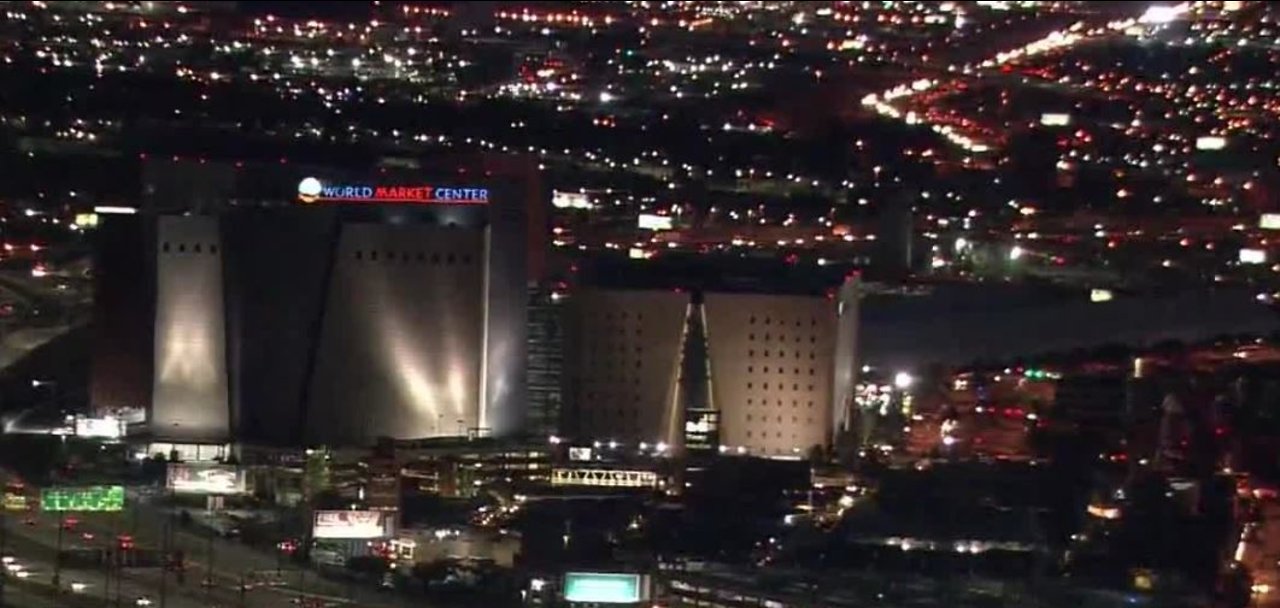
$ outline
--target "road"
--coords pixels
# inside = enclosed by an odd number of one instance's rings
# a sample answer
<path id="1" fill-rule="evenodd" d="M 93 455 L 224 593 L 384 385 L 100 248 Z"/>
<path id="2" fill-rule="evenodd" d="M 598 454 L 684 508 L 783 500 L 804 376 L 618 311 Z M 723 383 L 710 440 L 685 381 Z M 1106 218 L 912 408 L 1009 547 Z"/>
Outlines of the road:
<path id="1" fill-rule="evenodd" d="M 367 588 L 321 579 L 315 572 L 291 566 L 280 568 L 276 556 L 249 548 L 234 541 L 210 537 L 195 529 L 185 529 L 174 523 L 172 547 L 184 551 L 187 570 L 181 583 L 175 574 L 163 572 L 158 568 L 127 568 L 108 574 L 106 568 L 63 567 L 59 582 L 65 598 L 98 598 L 96 605 L 116 605 L 117 594 L 123 606 L 132 606 L 139 597 L 147 597 L 158 608 L 193 608 L 213 606 L 241 606 L 259 608 L 296 608 L 303 597 L 313 606 L 337 607 L 403 608 L 424 606 L 423 600 L 405 598 Z M 66 550 L 102 548 L 115 544 L 118 533 L 131 533 L 138 548 L 158 548 L 170 515 L 144 504 L 123 513 L 84 513 L 73 516 L 78 520 L 73 530 L 62 532 L 61 546 Z M 5 553 L 11 555 L 31 575 L 22 582 L 32 585 L 52 585 L 54 559 L 59 542 L 59 514 L 41 513 L 8 517 Z M 71 594 L 71 584 L 84 585 L 80 594 Z M 35 596 L 31 605 L 45 605 Z M 206 576 L 212 584 L 203 586 Z M 214 567 L 208 568 L 210 555 Z"/>
<path id="2" fill-rule="evenodd" d="M 1254 606 L 1261 608 L 1280 608 L 1280 540 L 1280 503 L 1269 499 L 1262 506 L 1262 517 L 1255 534 L 1250 539 L 1247 535 L 1240 554 L 1241 560 L 1248 567 L 1254 576 Z"/>

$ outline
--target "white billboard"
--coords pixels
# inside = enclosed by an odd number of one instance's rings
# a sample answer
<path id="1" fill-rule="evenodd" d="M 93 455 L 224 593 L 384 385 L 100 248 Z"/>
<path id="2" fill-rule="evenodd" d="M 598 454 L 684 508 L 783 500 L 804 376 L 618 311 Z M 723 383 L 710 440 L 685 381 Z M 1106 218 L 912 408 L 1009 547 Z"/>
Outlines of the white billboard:
<path id="1" fill-rule="evenodd" d="M 1260 219 L 1259 224 L 1259 228 L 1269 230 L 1275 230 L 1280 229 L 1280 213 L 1262 213 Z"/>
<path id="2" fill-rule="evenodd" d="M 74 427 L 76 436 L 82 437 L 117 439 L 125 435 L 125 422 L 113 416 L 106 416 L 97 418 L 82 416 L 76 416 Z"/>
<path id="3" fill-rule="evenodd" d="M 1071 115 L 1064 113 L 1043 113 L 1040 119 L 1040 123 L 1045 126 L 1068 126 L 1071 122 Z"/>
<path id="4" fill-rule="evenodd" d="M 317 539 L 368 539 L 388 537 L 392 534 L 390 517 L 388 513 L 379 511 L 316 511 L 314 516 L 313 537 Z"/>
<path id="5" fill-rule="evenodd" d="M 555 208 L 584 209 L 589 209 L 593 208 L 589 198 L 586 194 L 574 192 L 554 191 L 553 194 L 552 203 Z"/>
<path id="6" fill-rule="evenodd" d="M 654 214 L 639 214 L 637 223 L 639 229 L 650 230 L 671 230 L 673 227 L 673 219 L 669 216 L 662 216 Z"/>
<path id="7" fill-rule="evenodd" d="M 167 486 L 173 493 L 206 494 L 241 494 L 246 492 L 246 482 L 242 471 L 234 465 L 173 463 L 168 466 Z"/>
<path id="8" fill-rule="evenodd" d="M 1243 264 L 1263 264 L 1267 262 L 1267 254 L 1266 250 L 1247 248 L 1242 248 L 1239 252 L 1239 262 Z"/>
<path id="9" fill-rule="evenodd" d="M 1226 138 L 1218 136 L 1203 136 L 1197 138 L 1195 142 L 1195 146 L 1197 150 L 1221 150 L 1225 148 L 1227 144 Z"/>

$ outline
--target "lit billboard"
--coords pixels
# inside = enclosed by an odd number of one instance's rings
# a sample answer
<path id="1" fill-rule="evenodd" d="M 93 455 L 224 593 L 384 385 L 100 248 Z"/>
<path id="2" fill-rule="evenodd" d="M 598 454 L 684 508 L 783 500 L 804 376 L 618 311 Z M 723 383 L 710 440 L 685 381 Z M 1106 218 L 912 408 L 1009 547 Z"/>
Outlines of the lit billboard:
<path id="1" fill-rule="evenodd" d="M 113 416 L 106 416 L 99 418 L 77 416 L 75 420 L 75 435 L 80 437 L 117 439 L 125 435 L 125 425 L 124 421 Z"/>
<path id="2" fill-rule="evenodd" d="M 1040 123 L 1045 126 L 1068 126 L 1071 122 L 1071 115 L 1063 113 L 1043 113 L 1040 119 Z"/>
<path id="3" fill-rule="evenodd" d="M 3 499 L 3 508 L 7 511 L 26 511 L 29 507 L 26 495 L 13 492 L 5 492 Z"/>
<path id="4" fill-rule="evenodd" d="M 673 218 L 669 216 L 664 216 L 653 214 L 639 214 L 637 224 L 639 229 L 650 230 L 670 230 L 674 227 Z"/>
<path id="5" fill-rule="evenodd" d="M 168 466 L 167 486 L 173 493 L 202 494 L 241 494 L 246 492 L 246 482 L 243 472 L 237 467 L 232 465 L 173 463 Z"/>
<path id="6" fill-rule="evenodd" d="M 1225 148 L 1227 144 L 1226 138 L 1218 136 L 1205 136 L 1199 137 L 1195 140 L 1195 148 L 1202 151 L 1209 150 L 1221 150 Z"/>
<path id="7" fill-rule="evenodd" d="M 637 603 L 643 600 L 645 596 L 641 574 L 567 572 L 564 581 L 564 599 L 569 602 L 613 604 L 622 604 Z"/>
<path id="8" fill-rule="evenodd" d="M 1238 259 L 1241 264 L 1263 264 L 1267 262 L 1267 253 L 1265 250 L 1249 248 L 1242 248 L 1239 252 Z"/>
<path id="9" fill-rule="evenodd" d="M 316 511 L 314 516 L 313 537 L 317 539 L 368 539 L 388 537 L 392 534 L 391 514 L 380 511 Z"/>
<path id="10" fill-rule="evenodd" d="M 593 207 L 588 196 L 583 193 L 559 191 L 553 191 L 552 204 L 555 208 L 566 209 L 592 209 Z"/>
<path id="11" fill-rule="evenodd" d="M 1261 229 L 1272 230 L 1280 229 L 1280 214 L 1274 213 L 1263 213 L 1260 217 L 1259 226 Z"/>
<path id="12" fill-rule="evenodd" d="M 88 486 L 86 487 L 55 487 L 42 489 L 40 501 L 41 510 L 47 512 L 118 512 L 124 510 L 125 492 L 123 486 Z"/>

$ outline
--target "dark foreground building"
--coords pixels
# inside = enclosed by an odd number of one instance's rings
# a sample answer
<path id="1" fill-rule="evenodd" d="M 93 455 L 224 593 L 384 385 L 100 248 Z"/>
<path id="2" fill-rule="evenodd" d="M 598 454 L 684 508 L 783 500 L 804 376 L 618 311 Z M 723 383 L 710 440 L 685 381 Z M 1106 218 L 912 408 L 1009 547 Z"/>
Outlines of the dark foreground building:
<path id="1" fill-rule="evenodd" d="M 421 171 L 380 171 L 344 175 L 300 168 L 270 172 L 289 187 L 266 197 L 244 194 L 264 181 L 261 175 L 227 184 L 225 167 L 210 169 L 216 198 L 192 191 L 195 210 L 154 191 L 137 213 L 107 216 L 101 231 L 92 400 L 96 409 L 145 409 L 148 431 L 155 440 L 196 443 L 232 441 L 256 445 L 368 445 L 380 436 L 401 439 L 467 435 L 508 435 L 521 429 L 525 396 L 526 298 L 531 242 L 529 184 L 490 174 L 472 178 L 451 170 L 446 178 Z"/>

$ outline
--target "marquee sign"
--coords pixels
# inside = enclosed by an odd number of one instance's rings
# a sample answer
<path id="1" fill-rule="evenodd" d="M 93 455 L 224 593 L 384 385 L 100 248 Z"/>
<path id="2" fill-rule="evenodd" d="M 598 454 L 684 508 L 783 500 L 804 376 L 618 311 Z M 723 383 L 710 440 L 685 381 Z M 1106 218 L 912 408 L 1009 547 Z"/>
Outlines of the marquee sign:
<path id="1" fill-rule="evenodd" d="M 659 488 L 658 475 L 652 471 L 609 469 L 579 468 L 554 468 L 552 472 L 551 482 L 552 486 L 578 486 L 628 488 Z"/>

